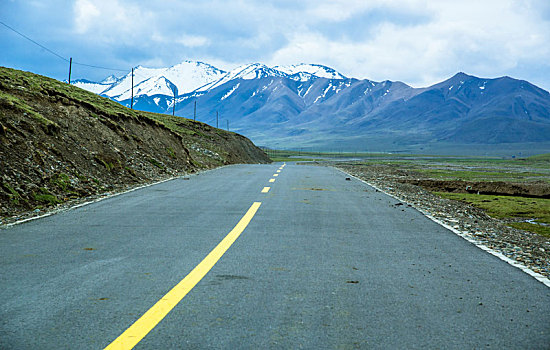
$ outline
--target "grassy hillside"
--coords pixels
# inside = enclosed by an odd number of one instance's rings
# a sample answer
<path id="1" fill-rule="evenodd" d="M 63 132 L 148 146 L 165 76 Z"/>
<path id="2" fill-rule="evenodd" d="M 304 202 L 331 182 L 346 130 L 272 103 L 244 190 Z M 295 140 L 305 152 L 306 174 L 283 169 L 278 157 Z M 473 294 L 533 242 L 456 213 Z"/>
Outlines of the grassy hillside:
<path id="1" fill-rule="evenodd" d="M 123 189 L 135 185 L 231 163 L 264 163 L 269 161 L 265 153 L 255 146 L 246 137 L 183 118 L 131 110 L 113 101 L 56 80 L 26 72 L 0 67 L 0 220 L 5 221 L 27 211 L 41 212 L 48 208 L 70 200 Z"/>

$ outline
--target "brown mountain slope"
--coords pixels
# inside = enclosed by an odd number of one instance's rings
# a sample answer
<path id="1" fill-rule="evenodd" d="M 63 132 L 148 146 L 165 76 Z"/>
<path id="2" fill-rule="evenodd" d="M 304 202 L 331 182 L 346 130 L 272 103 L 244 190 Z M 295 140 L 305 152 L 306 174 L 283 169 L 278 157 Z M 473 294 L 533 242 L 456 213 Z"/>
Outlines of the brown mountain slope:
<path id="1" fill-rule="evenodd" d="M 0 224 L 15 220 L 16 216 L 29 211 L 40 213 L 64 202 L 107 192 L 119 191 L 137 185 L 231 163 L 269 163 L 269 158 L 248 139 L 240 135 L 211 127 L 205 124 L 182 118 L 130 110 L 110 100 L 52 79 L 26 72 L 0 67 Z"/>

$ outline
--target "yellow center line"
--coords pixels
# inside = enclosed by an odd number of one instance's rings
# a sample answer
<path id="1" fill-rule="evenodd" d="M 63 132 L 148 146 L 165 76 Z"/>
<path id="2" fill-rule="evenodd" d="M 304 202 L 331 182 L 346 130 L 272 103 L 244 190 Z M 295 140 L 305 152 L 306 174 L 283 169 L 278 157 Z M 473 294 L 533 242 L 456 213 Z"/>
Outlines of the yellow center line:
<path id="1" fill-rule="evenodd" d="M 105 348 L 106 350 L 119 349 L 131 349 L 137 345 L 193 288 L 211 269 L 237 239 L 248 225 L 256 213 L 262 202 L 254 202 L 246 213 L 232 230 L 228 234 L 198 265 L 182 280 L 165 295 L 115 340 Z"/>
<path id="2" fill-rule="evenodd" d="M 273 174 L 274 177 L 276 177 L 280 174 Z"/>
<path id="3" fill-rule="evenodd" d="M 265 193 L 269 192 L 270 188 L 271 187 L 264 187 L 261 192 L 261 193 Z"/>
<path id="4" fill-rule="evenodd" d="M 275 182 L 275 179 L 273 178 L 268 181 L 271 183 Z"/>
<path id="5" fill-rule="evenodd" d="M 280 173 L 282 171 L 279 169 L 275 172 Z"/>

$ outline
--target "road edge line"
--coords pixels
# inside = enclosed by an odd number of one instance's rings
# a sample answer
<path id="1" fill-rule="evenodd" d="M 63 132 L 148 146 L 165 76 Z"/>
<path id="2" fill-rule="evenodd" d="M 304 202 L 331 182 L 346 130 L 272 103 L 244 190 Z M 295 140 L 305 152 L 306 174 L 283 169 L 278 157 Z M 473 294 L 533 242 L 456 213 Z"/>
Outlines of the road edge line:
<path id="1" fill-rule="evenodd" d="M 503 254 L 488 247 L 466 235 L 429 214 L 420 208 L 416 207 L 415 205 L 404 200 L 392 194 L 385 191 L 377 186 L 335 167 L 332 167 L 335 169 L 358 180 L 379 191 L 393 198 L 409 205 L 429 219 L 454 233 L 480 249 L 521 270 L 546 286 L 550 288 L 550 279 L 532 270 L 528 267 L 508 257 Z"/>
<path id="2" fill-rule="evenodd" d="M 89 201 L 77 204 L 66 208 L 54 209 L 44 214 L 19 220 L 11 223 L 0 225 L 0 229 L 7 229 L 13 226 L 54 215 L 79 208 L 121 195 L 122 195 L 141 189 L 156 185 L 181 178 L 186 177 L 202 174 L 224 168 L 234 166 L 240 164 L 230 164 L 211 169 L 204 170 L 195 173 L 187 174 L 180 175 L 161 180 L 155 182 L 142 185 L 129 189 L 119 192 L 112 193 Z"/>

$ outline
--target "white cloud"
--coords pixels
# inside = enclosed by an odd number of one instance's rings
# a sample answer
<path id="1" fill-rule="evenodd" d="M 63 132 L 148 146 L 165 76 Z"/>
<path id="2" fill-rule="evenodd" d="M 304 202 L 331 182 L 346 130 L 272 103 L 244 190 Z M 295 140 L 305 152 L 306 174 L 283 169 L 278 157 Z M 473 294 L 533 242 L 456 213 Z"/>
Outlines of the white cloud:
<path id="1" fill-rule="evenodd" d="M 229 3 L 221 0 L 205 1 L 171 1 L 169 5 L 161 7 L 139 0 L 76 0 L 74 7 L 74 27 L 77 33 L 108 47 L 140 49 L 139 62 L 171 62 L 193 58 L 229 67 L 239 64 L 261 61 L 272 65 L 311 62 L 329 65 L 347 75 L 360 78 L 401 80 L 415 86 L 425 86 L 449 77 L 458 71 L 487 77 L 509 75 L 529 80 L 539 72 L 550 72 L 550 7 L 547 0 L 370 0 L 305 0 L 300 2 L 267 0 L 245 0 Z M 550 87 L 550 78 L 546 78 L 545 88 Z"/>
<path id="2" fill-rule="evenodd" d="M 203 36 L 191 35 L 183 35 L 178 39 L 175 41 L 187 47 L 198 47 L 207 46 L 210 44 L 210 40 L 207 38 Z"/>
<path id="3" fill-rule="evenodd" d="M 94 0 L 93 2 L 89 0 L 76 0 L 73 10 L 75 17 L 74 22 L 75 28 L 78 34 L 86 34 L 88 39 L 97 41 L 112 42 L 116 41 L 120 43 L 130 42 L 137 37 L 147 33 L 154 17 L 152 13 L 133 3 L 124 2 L 124 0 Z"/>
<path id="4" fill-rule="evenodd" d="M 504 75 L 523 61 L 532 61 L 548 65 L 550 61 L 549 22 L 537 21 L 534 6 L 521 6 L 531 1 L 481 1 L 469 0 L 457 2 L 452 1 L 422 2 L 417 1 L 417 6 L 424 6 L 431 15 L 431 20 L 411 26 L 385 22 L 378 24 L 371 32 L 371 36 L 355 41 L 330 39 L 326 36 L 311 30 L 293 34 L 287 46 L 272 54 L 270 63 L 319 62 L 329 64 L 349 75 L 377 80 L 389 79 L 402 80 L 417 86 L 428 85 L 446 78 L 458 71 L 463 71 L 477 75 L 494 76 Z M 393 6 L 398 10 L 396 2 L 392 1 Z"/>
<path id="5" fill-rule="evenodd" d="M 77 0 L 74 6 L 75 20 L 74 18 L 76 31 L 81 34 L 87 32 L 92 24 L 101 13 L 94 5 L 91 1 L 85 0 Z"/>

